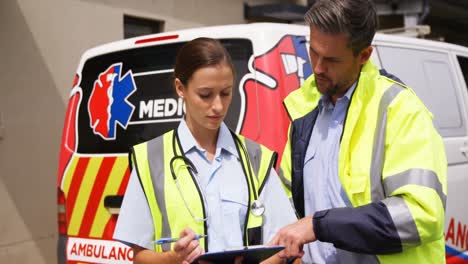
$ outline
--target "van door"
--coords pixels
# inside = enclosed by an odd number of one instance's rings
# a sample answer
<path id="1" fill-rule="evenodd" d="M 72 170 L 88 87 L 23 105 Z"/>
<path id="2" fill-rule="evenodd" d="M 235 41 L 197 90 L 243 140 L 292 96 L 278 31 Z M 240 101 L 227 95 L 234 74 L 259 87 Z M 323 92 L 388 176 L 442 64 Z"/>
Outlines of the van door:
<path id="1" fill-rule="evenodd" d="M 424 103 L 434 115 L 434 125 L 443 138 L 446 148 L 448 163 L 448 189 L 445 228 L 447 257 L 462 254 L 467 249 L 466 241 L 468 218 L 468 213 L 465 208 L 465 190 L 468 185 L 468 151 L 467 116 L 468 116 L 466 83 L 461 74 L 463 67 L 466 75 L 468 71 L 468 57 L 459 56 L 457 60 L 449 51 L 422 49 L 411 47 L 399 47 L 380 45 L 377 47 L 382 67 L 399 78 L 414 90 Z"/>
<path id="2" fill-rule="evenodd" d="M 451 138 L 450 149 L 453 153 L 448 154 L 449 167 L 448 172 L 448 197 L 446 221 L 446 251 L 448 263 L 466 263 L 468 260 L 468 232 L 467 228 L 468 222 L 468 213 L 466 205 L 466 192 L 468 185 L 468 137 L 465 130 L 465 136 Z M 454 55 L 453 58 L 460 90 L 460 99 L 462 103 L 462 112 L 467 116 L 468 108 L 468 52 L 463 55 Z M 468 120 L 464 119 L 466 124 Z"/>

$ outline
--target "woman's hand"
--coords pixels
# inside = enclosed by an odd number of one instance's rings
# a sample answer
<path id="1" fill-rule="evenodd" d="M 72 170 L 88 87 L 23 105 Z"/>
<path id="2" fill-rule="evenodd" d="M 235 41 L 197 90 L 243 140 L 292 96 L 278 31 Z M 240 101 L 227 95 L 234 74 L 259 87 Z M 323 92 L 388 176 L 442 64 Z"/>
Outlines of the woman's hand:
<path id="1" fill-rule="evenodd" d="M 200 245 L 198 240 L 195 239 L 196 235 L 193 230 L 189 228 L 185 228 L 180 234 L 180 239 L 176 243 L 173 250 L 177 258 L 179 263 L 188 264 L 192 262 L 195 258 L 204 253 L 204 251 Z"/>

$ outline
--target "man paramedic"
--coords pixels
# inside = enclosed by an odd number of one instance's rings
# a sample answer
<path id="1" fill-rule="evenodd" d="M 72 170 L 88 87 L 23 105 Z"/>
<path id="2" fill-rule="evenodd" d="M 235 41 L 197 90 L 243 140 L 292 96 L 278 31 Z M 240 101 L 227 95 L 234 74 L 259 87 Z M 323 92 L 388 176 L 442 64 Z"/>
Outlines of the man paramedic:
<path id="1" fill-rule="evenodd" d="M 305 263 L 441 263 L 445 261 L 444 238 L 443 234 L 446 193 L 446 177 L 447 163 L 442 140 L 432 124 L 432 115 L 412 90 L 403 84 L 396 78 L 378 70 L 369 59 L 373 50 L 371 44 L 377 25 L 376 12 L 371 0 L 317 0 L 304 17 L 310 28 L 310 58 L 314 74 L 308 78 L 301 88 L 293 92 L 283 102 L 292 121 L 280 171 L 286 187 L 290 188 L 295 208 L 302 220 L 281 229 L 269 244 L 283 244 L 287 248 L 280 253 L 285 257 L 301 257 Z"/>

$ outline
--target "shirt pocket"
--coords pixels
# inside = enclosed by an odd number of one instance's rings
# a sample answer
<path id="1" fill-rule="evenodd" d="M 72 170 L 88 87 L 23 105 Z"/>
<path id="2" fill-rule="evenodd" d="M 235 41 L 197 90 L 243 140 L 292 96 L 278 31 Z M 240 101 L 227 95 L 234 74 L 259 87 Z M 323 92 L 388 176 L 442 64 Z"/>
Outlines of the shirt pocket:
<path id="1" fill-rule="evenodd" d="M 248 194 L 236 189 L 226 190 L 230 187 L 226 186 L 220 193 L 222 214 L 222 221 L 223 227 L 226 233 L 224 234 L 225 244 L 228 247 L 237 247 L 243 245 L 243 233 L 247 210 L 248 208 Z"/>

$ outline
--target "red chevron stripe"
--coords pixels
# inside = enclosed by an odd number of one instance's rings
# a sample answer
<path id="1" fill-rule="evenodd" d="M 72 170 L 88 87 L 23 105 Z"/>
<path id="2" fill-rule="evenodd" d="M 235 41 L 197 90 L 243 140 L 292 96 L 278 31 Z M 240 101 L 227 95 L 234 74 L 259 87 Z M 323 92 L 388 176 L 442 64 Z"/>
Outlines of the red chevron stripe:
<path id="1" fill-rule="evenodd" d="M 103 206 L 103 195 L 106 184 L 108 180 L 113 167 L 117 157 L 107 157 L 103 159 L 99 169 L 89 197 L 87 202 L 88 202 L 86 209 L 78 235 L 78 236 L 83 237 L 89 237 L 91 228 L 93 223 L 99 206 Z"/>
<path id="2" fill-rule="evenodd" d="M 112 215 L 105 227 L 103 234 L 103 238 L 106 239 L 112 239 L 114 230 L 115 230 L 115 226 L 117 221 L 117 215 Z M 124 194 L 127 187 L 130 175 L 130 171 L 128 167 L 127 168 L 125 174 L 120 185 L 117 193 L 118 195 L 122 195 Z"/>
<path id="3" fill-rule="evenodd" d="M 117 221 L 118 217 L 118 215 L 111 215 L 111 216 L 105 227 L 103 234 L 103 239 L 107 239 L 111 240 L 113 237 L 113 235 Z"/>
<path id="4" fill-rule="evenodd" d="M 74 170 L 72 181 L 70 185 L 70 188 L 66 196 L 67 197 L 66 206 L 67 222 L 67 226 L 69 226 L 71 218 L 71 213 L 73 212 L 79 190 L 89 162 L 91 158 L 79 158 L 75 171 Z"/>
<path id="5" fill-rule="evenodd" d="M 121 184 L 119 188 L 118 193 L 119 195 L 123 195 L 125 192 L 129 181 L 130 173 L 130 169 L 127 165 L 127 168 Z"/>

